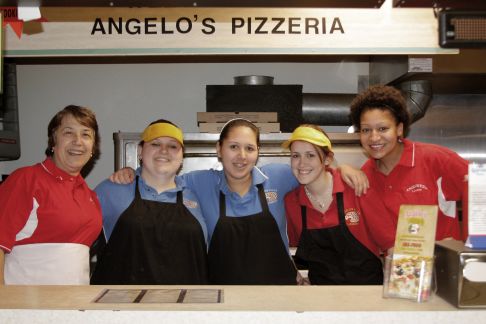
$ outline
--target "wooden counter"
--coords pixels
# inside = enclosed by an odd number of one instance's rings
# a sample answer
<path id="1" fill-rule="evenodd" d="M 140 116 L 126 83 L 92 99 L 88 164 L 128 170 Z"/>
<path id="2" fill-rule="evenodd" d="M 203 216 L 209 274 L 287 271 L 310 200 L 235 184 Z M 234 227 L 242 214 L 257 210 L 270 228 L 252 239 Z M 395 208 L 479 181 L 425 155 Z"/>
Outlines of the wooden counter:
<path id="1" fill-rule="evenodd" d="M 486 309 L 460 310 L 435 295 L 427 302 L 420 304 L 410 300 L 382 298 L 382 286 L 204 286 L 45 286 L 2 286 L 0 290 L 0 323 L 90 323 L 90 324 L 111 322 L 122 323 L 167 323 L 177 322 L 190 323 L 244 323 L 252 322 L 293 323 L 351 323 L 355 322 L 364 323 L 390 322 L 397 323 L 465 323 L 469 320 L 475 324 L 486 323 Z M 143 289 L 204 288 L 223 290 L 223 302 L 210 304 L 182 303 L 123 303 L 111 304 L 94 302 L 101 294 L 105 288 Z"/>

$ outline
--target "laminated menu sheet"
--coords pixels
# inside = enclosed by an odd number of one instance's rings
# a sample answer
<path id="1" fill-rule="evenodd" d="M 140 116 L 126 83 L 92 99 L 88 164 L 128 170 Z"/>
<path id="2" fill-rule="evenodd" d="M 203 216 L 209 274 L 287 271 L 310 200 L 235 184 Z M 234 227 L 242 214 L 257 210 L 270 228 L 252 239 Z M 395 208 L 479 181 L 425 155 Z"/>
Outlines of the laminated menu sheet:
<path id="1" fill-rule="evenodd" d="M 219 289 L 130 289 L 105 289 L 95 298 L 94 303 L 187 303 L 223 303 L 223 290 Z"/>
<path id="2" fill-rule="evenodd" d="M 384 287 L 384 297 L 392 297 L 412 299 L 420 302 L 425 301 L 430 297 L 432 287 L 435 239 L 438 210 L 438 206 L 434 205 L 401 205 L 399 213 L 393 256 L 387 258 L 385 266 Z"/>
<path id="3" fill-rule="evenodd" d="M 466 245 L 471 248 L 475 248 L 482 249 L 486 248 L 486 164 L 478 164 L 474 163 L 469 165 L 468 180 L 468 230 L 469 236 Z"/>

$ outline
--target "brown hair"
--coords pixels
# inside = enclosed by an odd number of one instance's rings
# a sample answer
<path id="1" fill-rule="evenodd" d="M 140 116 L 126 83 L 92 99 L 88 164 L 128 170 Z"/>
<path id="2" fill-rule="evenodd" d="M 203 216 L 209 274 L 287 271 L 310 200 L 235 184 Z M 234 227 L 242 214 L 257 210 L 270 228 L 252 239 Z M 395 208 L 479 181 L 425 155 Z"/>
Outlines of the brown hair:
<path id="1" fill-rule="evenodd" d="M 73 105 L 69 105 L 57 113 L 49 122 L 47 131 L 48 135 L 48 146 L 45 151 L 46 156 L 53 156 L 53 147 L 56 145 L 55 140 L 55 133 L 58 128 L 61 124 L 64 117 L 68 115 L 72 115 L 81 125 L 91 128 L 94 132 L 93 158 L 91 159 L 95 160 L 99 157 L 100 153 L 100 138 L 98 129 L 98 125 L 95 114 L 90 108 Z"/>
<path id="2" fill-rule="evenodd" d="M 317 152 L 323 154 L 319 154 L 319 159 L 320 157 L 321 162 L 323 162 L 325 157 L 330 156 L 328 157 L 333 158 L 334 154 L 333 150 L 332 152 L 328 147 L 323 147 L 316 145 L 312 143 L 308 143 L 312 145 L 313 145 Z M 306 127 L 314 129 L 322 133 L 328 138 L 329 138 L 328 134 L 318 125 L 314 124 L 302 124 L 297 127 Z"/>
<path id="3" fill-rule="evenodd" d="M 350 118 L 356 130 L 361 130 L 360 121 L 362 114 L 370 110 L 377 109 L 390 112 L 396 121 L 396 124 L 402 123 L 403 127 L 404 137 L 408 135 L 410 124 L 410 117 L 407 108 L 405 99 L 399 90 L 395 89 L 394 87 L 381 85 L 377 85 L 369 87 L 369 88 L 355 97 L 350 106 Z"/>
<path id="4" fill-rule="evenodd" d="M 257 144 L 257 147 L 260 147 L 260 133 L 258 127 L 248 120 L 240 118 L 235 119 L 231 120 L 230 121 L 226 123 L 220 133 L 219 139 L 218 141 L 220 145 L 222 145 L 224 140 L 228 137 L 228 135 L 231 129 L 242 126 L 247 127 L 251 129 L 255 135 Z"/>

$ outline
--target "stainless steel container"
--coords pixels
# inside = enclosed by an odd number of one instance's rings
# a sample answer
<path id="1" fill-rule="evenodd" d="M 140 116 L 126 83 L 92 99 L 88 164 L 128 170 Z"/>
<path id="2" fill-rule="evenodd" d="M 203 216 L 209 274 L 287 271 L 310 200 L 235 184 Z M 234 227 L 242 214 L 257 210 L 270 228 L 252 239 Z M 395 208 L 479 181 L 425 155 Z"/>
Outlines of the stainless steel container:
<path id="1" fill-rule="evenodd" d="M 449 240 L 445 240 L 436 243 L 435 253 L 436 257 L 437 295 L 459 308 L 486 308 L 486 271 L 483 271 L 486 266 L 486 250 L 480 250 L 467 248 L 462 241 Z"/>
<path id="2" fill-rule="evenodd" d="M 215 146 L 220 134 L 198 133 L 184 133 L 185 152 L 183 168 L 181 174 L 189 171 L 214 168 L 217 169 L 222 167 L 218 161 Z M 333 150 L 335 154 L 335 163 L 341 164 L 345 163 L 359 168 L 364 162 L 366 158 L 359 144 L 359 138 L 357 134 L 339 133 L 328 133 L 333 145 Z M 119 132 L 113 134 L 115 149 L 115 170 L 128 166 L 135 169 L 140 165 L 137 156 L 137 150 L 140 139 L 140 133 L 133 133 Z M 289 152 L 281 147 L 282 142 L 286 140 L 290 137 L 290 133 L 272 133 L 270 134 L 261 134 L 260 138 L 261 142 L 260 155 L 257 165 L 262 165 L 270 163 L 290 163 Z"/>

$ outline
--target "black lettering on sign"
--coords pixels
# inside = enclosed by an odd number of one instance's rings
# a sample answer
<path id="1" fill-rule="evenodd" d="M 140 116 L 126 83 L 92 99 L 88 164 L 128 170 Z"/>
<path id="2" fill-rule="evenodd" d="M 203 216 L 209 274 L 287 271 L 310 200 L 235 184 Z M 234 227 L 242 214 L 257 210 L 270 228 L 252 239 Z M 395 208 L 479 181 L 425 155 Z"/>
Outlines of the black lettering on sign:
<path id="1" fill-rule="evenodd" d="M 175 32 L 172 30 L 168 30 L 166 25 L 166 18 L 164 17 L 163 16 L 161 20 L 162 26 L 161 33 L 164 34 L 172 34 Z"/>
<path id="2" fill-rule="evenodd" d="M 5 8 L 7 9 L 3 9 L 3 17 L 6 18 L 18 18 L 18 15 L 17 8 Z"/>
<path id="3" fill-rule="evenodd" d="M 255 20 L 260 22 L 258 26 L 255 31 L 255 34 L 268 34 L 268 31 L 264 30 L 262 32 L 262 29 L 268 19 L 269 18 L 263 17 L 256 17 Z"/>
<path id="4" fill-rule="evenodd" d="M 247 34 L 268 34 L 271 29 L 271 34 L 287 34 L 291 35 L 298 34 L 326 34 L 328 29 L 330 34 L 338 32 L 344 34 L 345 32 L 339 17 L 334 17 L 332 20 L 331 26 L 326 26 L 327 21 L 325 17 L 316 18 L 308 17 L 304 19 L 300 17 L 269 17 L 232 17 L 232 34 L 236 34 L 245 30 L 245 26 Z"/>
<path id="5" fill-rule="evenodd" d="M 179 33 L 184 34 L 189 33 L 192 29 L 192 22 L 189 18 L 185 17 L 180 17 L 176 22 L 176 28 Z"/>
<path id="6" fill-rule="evenodd" d="M 318 25 L 319 27 L 319 20 L 315 18 L 306 18 L 305 21 L 305 34 L 310 34 L 311 32 L 310 33 L 311 28 L 313 30 L 313 34 L 318 34 L 319 32 Z M 323 20 L 322 26 L 323 34 L 325 34 L 325 19 L 323 16 L 322 20 Z"/>
<path id="7" fill-rule="evenodd" d="M 111 36 L 113 34 L 113 30 L 115 30 L 117 34 L 122 34 L 123 32 L 123 20 L 120 16 L 118 19 L 118 21 L 115 21 L 115 19 L 110 17 L 108 20 L 108 32 Z"/>
<path id="8" fill-rule="evenodd" d="M 285 30 L 281 30 L 278 28 L 284 24 L 285 20 L 284 18 L 272 18 L 272 22 L 277 22 L 272 30 L 272 34 L 285 34 Z"/>
<path id="9" fill-rule="evenodd" d="M 231 23 L 232 29 L 232 34 L 234 34 L 236 33 L 236 29 L 242 28 L 245 24 L 244 19 L 239 17 L 233 17 L 232 20 L 232 25 Z"/>
<path id="10" fill-rule="evenodd" d="M 93 35 L 97 32 L 101 32 L 103 35 L 106 34 L 101 18 L 96 18 L 93 25 L 91 33 L 91 35 Z"/>
<path id="11" fill-rule="evenodd" d="M 202 24 L 204 28 L 202 30 L 203 33 L 209 35 L 209 34 L 213 34 L 215 31 L 215 25 L 214 27 L 215 20 L 212 18 L 205 18 L 204 20 L 203 18 Z"/>
<path id="12" fill-rule="evenodd" d="M 141 20 L 136 18 L 132 18 L 125 20 L 121 17 L 116 18 L 110 17 L 105 22 L 100 18 L 95 18 L 92 26 L 91 35 L 98 34 L 107 35 L 120 34 L 141 35 L 139 34 L 153 35 L 158 33 L 163 34 L 187 34 L 193 31 L 196 23 L 199 22 L 201 26 L 198 31 L 206 35 L 214 34 L 216 31 L 216 21 L 212 18 L 208 17 L 201 19 L 196 15 L 192 17 L 180 17 L 174 21 L 170 21 L 164 17 L 148 17 Z M 308 17 L 304 18 L 298 17 L 231 17 L 231 34 L 286 34 L 290 35 L 309 34 L 317 35 L 322 34 L 345 33 L 344 27 L 339 17 Z M 4 16 L 11 16 L 16 15 L 16 9 L 4 10 Z"/>
<path id="13" fill-rule="evenodd" d="M 145 31 L 144 29 L 145 34 L 157 34 L 157 25 L 155 22 L 157 21 L 157 18 L 145 18 Z M 155 23 L 151 23 L 152 22 L 153 22 Z"/>
<path id="14" fill-rule="evenodd" d="M 342 25 L 340 21 L 339 17 L 335 17 L 332 24 L 330 31 L 331 34 L 334 33 L 335 30 L 339 30 L 343 34 L 345 33 Z"/>
<path id="15" fill-rule="evenodd" d="M 125 28 L 127 33 L 132 35 L 139 34 L 140 34 L 141 30 L 140 24 L 140 20 L 139 20 L 135 18 L 131 18 L 126 21 Z"/>

